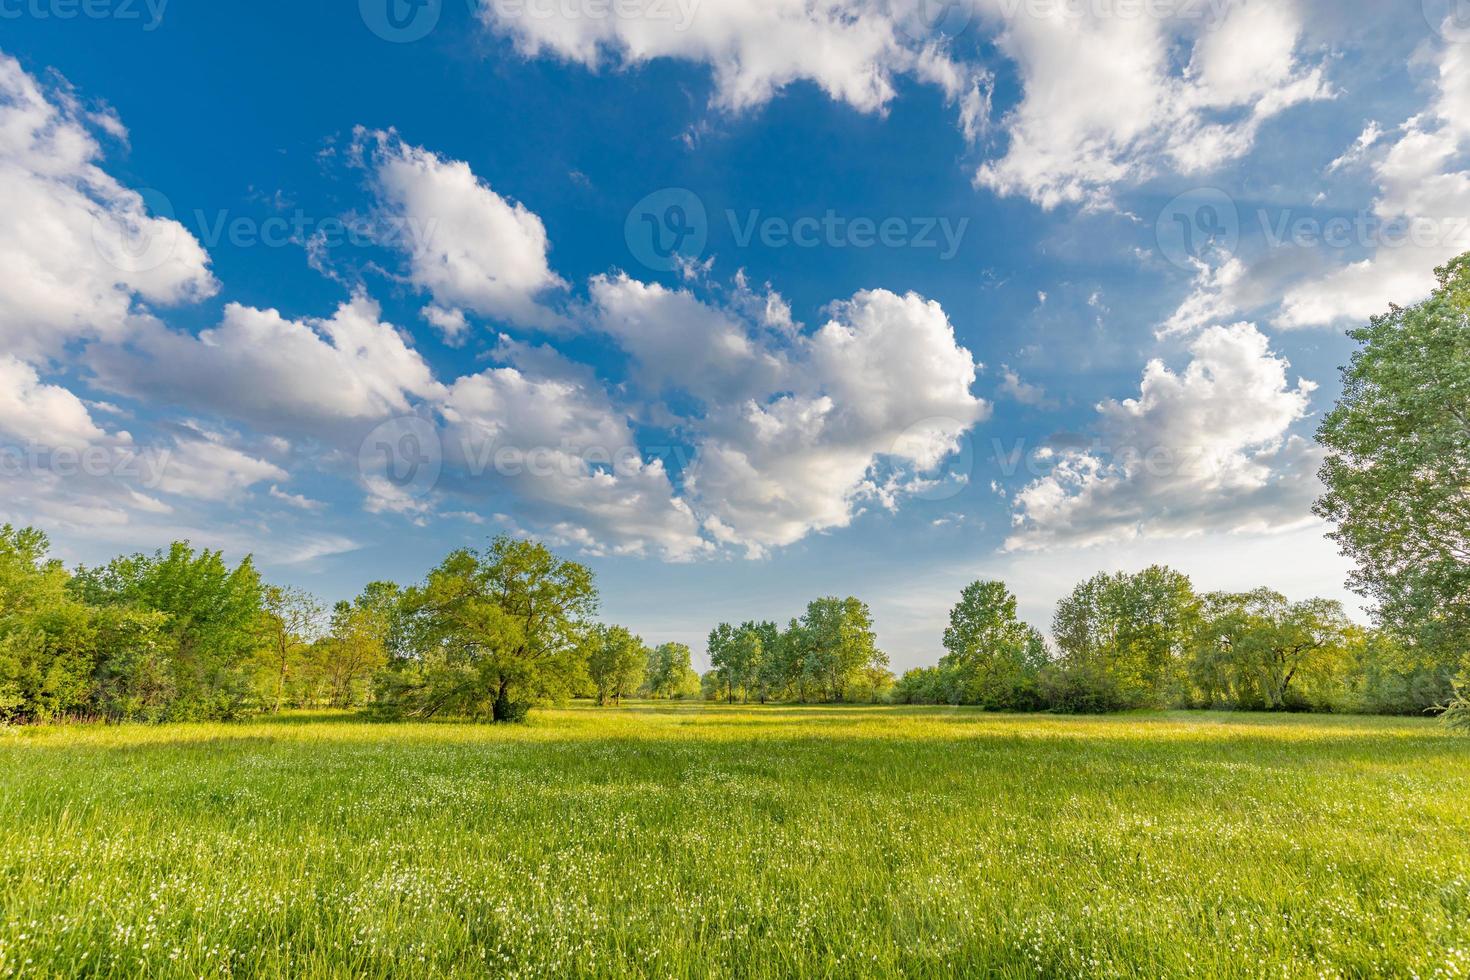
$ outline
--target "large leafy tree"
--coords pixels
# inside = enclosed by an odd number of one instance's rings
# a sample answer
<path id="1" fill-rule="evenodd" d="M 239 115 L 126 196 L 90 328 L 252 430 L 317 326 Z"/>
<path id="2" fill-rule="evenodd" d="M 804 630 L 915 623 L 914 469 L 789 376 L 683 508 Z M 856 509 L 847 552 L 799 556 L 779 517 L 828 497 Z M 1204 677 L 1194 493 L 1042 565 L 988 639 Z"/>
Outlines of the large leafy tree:
<path id="1" fill-rule="evenodd" d="M 808 676 L 815 680 L 826 698 L 836 701 L 846 700 L 851 687 L 870 679 L 871 673 L 887 668 L 888 657 L 878 648 L 870 611 L 866 604 L 855 598 L 824 597 L 810 602 L 800 624 L 799 641 L 803 647 L 803 667 Z"/>
<path id="2" fill-rule="evenodd" d="M 1038 630 L 1018 620 L 1016 597 L 1000 581 L 977 581 L 965 587 L 960 600 L 952 609 L 943 640 L 947 653 L 940 666 L 951 672 L 962 701 L 994 709 L 1031 709 L 1039 706 L 1038 677 L 1049 660 L 1045 642 Z"/>
<path id="3" fill-rule="evenodd" d="M 1343 390 L 1336 406 L 1324 419 L 1317 436 L 1329 453 L 1320 473 L 1328 491 L 1315 506 L 1318 513 L 1335 524 L 1334 538 L 1357 564 L 1352 585 L 1375 602 L 1383 625 L 1417 644 L 1437 652 L 1446 680 L 1470 650 L 1470 434 L 1470 257 L 1467 253 L 1436 270 L 1439 285 L 1426 300 L 1409 307 L 1395 307 L 1348 334 L 1360 345 L 1342 372 Z"/>
<path id="4" fill-rule="evenodd" d="M 592 572 L 579 563 L 559 558 L 542 544 L 501 535 L 484 550 L 462 549 L 451 553 L 420 586 L 408 590 L 403 603 L 412 620 L 408 654 L 398 659 L 381 688 L 385 706 L 419 718 L 444 714 L 487 715 L 498 721 L 519 720 L 535 702 L 567 698 L 585 679 L 585 639 L 598 603 Z"/>
<path id="5" fill-rule="evenodd" d="M 1334 701 L 1349 662 L 1350 646 L 1361 638 L 1337 601 L 1314 598 L 1294 603 L 1268 588 L 1245 593 L 1211 593 L 1203 598 L 1201 620 L 1190 662 L 1190 676 L 1206 703 L 1245 708 L 1329 707 Z"/>
<path id="6" fill-rule="evenodd" d="M 161 634 L 171 666 L 173 691 L 167 714 L 177 718 L 229 717 L 241 710 L 252 697 L 248 666 L 259 650 L 263 603 L 263 586 L 249 556 L 232 569 L 218 551 L 194 551 L 187 542 L 175 542 L 167 551 L 121 557 L 96 569 L 79 568 L 71 584 L 75 594 L 91 606 L 161 614 L 163 625 Z"/>
<path id="7" fill-rule="evenodd" d="M 1101 573 L 1084 582 L 1059 602 L 1053 621 L 1053 634 L 1061 653 L 1063 682 L 1054 694 L 1062 702 L 1060 706 L 1080 710 L 1111 710 L 1166 706 L 1175 695 L 1181 676 L 1182 656 L 1198 625 L 1198 601 L 1186 576 L 1164 566 L 1152 566 L 1138 573 Z"/>
<path id="8" fill-rule="evenodd" d="M 596 690 L 598 702 L 602 706 L 610 702 L 620 705 L 621 699 L 637 690 L 646 670 L 649 652 L 642 639 L 624 627 L 600 625 L 591 630 L 587 647 L 587 673 Z"/>
<path id="9" fill-rule="evenodd" d="M 652 698 L 680 698 L 697 694 L 700 688 L 699 676 L 692 667 L 692 652 L 686 644 L 669 641 L 649 651 L 643 690 Z"/>

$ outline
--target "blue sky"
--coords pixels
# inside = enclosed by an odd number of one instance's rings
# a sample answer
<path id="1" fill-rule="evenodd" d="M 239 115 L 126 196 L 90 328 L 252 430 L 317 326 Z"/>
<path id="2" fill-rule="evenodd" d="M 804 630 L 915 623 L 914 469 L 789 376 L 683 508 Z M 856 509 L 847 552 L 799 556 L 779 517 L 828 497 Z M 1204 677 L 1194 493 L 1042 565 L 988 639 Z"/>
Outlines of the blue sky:
<path id="1" fill-rule="evenodd" d="M 343 598 L 374 577 L 414 581 L 448 550 L 504 530 L 541 536 L 597 569 L 607 618 L 696 647 L 716 619 L 793 616 L 814 595 L 851 592 L 869 601 L 896 667 L 933 661 L 949 603 L 971 578 L 1003 576 L 1043 629 L 1057 596 L 1092 571 L 1168 561 L 1209 589 L 1258 585 L 1344 598 L 1344 565 L 1310 513 L 1319 456 L 1310 435 L 1334 397 L 1352 323 L 1428 292 L 1434 266 L 1470 246 L 1463 219 L 1470 201 L 1470 39 L 1449 3 L 1265 3 L 1260 0 L 977 0 L 940 6 L 837 0 L 820 9 L 792 0 L 509 0 L 414 5 L 386 0 L 330 4 L 14 0 L 0 4 L 0 261 L 11 279 L 0 299 L 0 447 L 7 453 L 0 518 L 44 527 L 68 561 L 94 561 L 182 537 L 238 555 L 252 550 L 270 577 Z"/>

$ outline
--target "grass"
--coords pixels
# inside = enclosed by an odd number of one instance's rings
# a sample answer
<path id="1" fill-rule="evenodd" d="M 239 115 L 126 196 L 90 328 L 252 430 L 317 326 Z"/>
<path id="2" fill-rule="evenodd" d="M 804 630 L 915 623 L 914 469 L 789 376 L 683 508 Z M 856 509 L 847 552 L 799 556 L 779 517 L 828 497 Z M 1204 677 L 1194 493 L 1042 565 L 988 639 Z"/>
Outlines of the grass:
<path id="1" fill-rule="evenodd" d="M 637 706 L 537 711 L 527 726 L 369 723 L 346 715 L 288 716 L 236 724 L 15 729 L 0 734 L 0 975 L 513 975 L 756 976 L 935 975 L 1470 976 L 1470 743 L 1425 720 L 1183 713 L 1105 718 L 989 715 L 965 709 Z"/>

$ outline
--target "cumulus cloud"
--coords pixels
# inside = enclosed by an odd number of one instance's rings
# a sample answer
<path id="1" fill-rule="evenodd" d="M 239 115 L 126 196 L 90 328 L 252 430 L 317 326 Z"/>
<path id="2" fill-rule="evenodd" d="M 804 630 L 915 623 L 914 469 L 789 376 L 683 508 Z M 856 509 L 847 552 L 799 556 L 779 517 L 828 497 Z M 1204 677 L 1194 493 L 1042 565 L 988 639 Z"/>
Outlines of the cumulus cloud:
<path id="1" fill-rule="evenodd" d="M 0 291 L 0 340 L 9 354 L 31 361 L 57 355 L 68 342 L 81 338 L 122 336 L 139 302 L 166 305 L 206 298 L 216 290 L 206 252 L 189 232 L 171 218 L 151 212 L 142 194 L 124 187 L 101 168 L 103 152 L 92 128 L 99 125 L 113 137 L 124 131 L 113 116 L 86 113 L 68 90 L 47 91 L 13 59 L 0 52 L 0 269 L 4 269 L 5 285 Z"/>
<path id="2" fill-rule="evenodd" d="M 931 35 L 919 6 L 882 0 L 831 0 L 818 4 L 797 0 L 715 0 L 648 5 L 626 16 L 618 7 L 598 17 L 583 9 L 532 4 L 486 3 L 481 16 L 490 28 L 512 39 L 519 50 L 528 56 L 549 55 L 596 70 L 607 63 L 631 67 L 664 57 L 708 65 L 713 75 L 715 106 L 734 113 L 761 106 L 793 82 L 810 82 L 831 98 L 865 112 L 882 112 L 895 95 L 895 76 L 909 75 L 940 88 L 959 111 L 962 128 L 970 137 L 977 135 L 987 111 L 988 73 L 950 57 L 942 38 Z"/>
<path id="3" fill-rule="evenodd" d="M 1250 530 L 1270 530 L 1304 523 L 1319 488 L 1314 475 L 1322 456 L 1317 448 L 1288 430 L 1307 414 L 1313 383 L 1300 378 L 1293 387 L 1287 378 L 1288 361 L 1271 351 L 1267 339 L 1251 324 L 1205 329 L 1190 346 L 1191 362 L 1178 374 L 1156 359 L 1145 368 L 1137 398 L 1098 404 L 1099 448 L 1041 452 L 1042 459 L 1053 463 L 1051 472 L 1026 486 L 1015 496 L 1014 531 L 1006 546 L 1013 551 L 1058 545 L 1090 545 L 1135 539 Z"/>
<path id="4" fill-rule="evenodd" d="M 1142 4 L 1133 17 L 1090 5 L 1055 9 L 1054 16 L 1036 16 L 1022 5 L 1000 3 L 988 12 L 999 27 L 999 49 L 1016 64 L 1022 87 L 1021 101 L 1001 121 L 1009 143 L 1003 156 L 980 165 L 975 182 L 1000 194 L 1025 196 L 1046 209 L 1063 204 L 1106 205 L 1116 184 L 1143 180 L 1162 172 L 1199 174 L 1248 152 L 1262 123 L 1294 105 L 1331 95 L 1320 66 L 1308 65 L 1300 55 L 1301 16 L 1294 3 L 1254 0 L 1230 5 L 1218 24 L 1181 19 Z M 1178 59 L 1181 45 L 1189 57 Z"/>
<path id="5" fill-rule="evenodd" d="M 221 324 L 195 336 L 171 330 L 156 322 L 140 325 L 135 338 L 124 344 L 98 344 L 89 349 L 88 360 L 102 386 L 143 399 L 162 400 L 269 428 L 297 430 L 332 421 L 373 419 L 410 410 L 411 399 L 435 396 L 441 390 L 426 363 L 393 325 L 382 320 L 379 305 L 360 293 L 341 305 L 330 318 L 291 320 L 272 309 L 263 310 L 232 303 L 226 306 Z"/>
<path id="6" fill-rule="evenodd" d="M 621 554 L 657 554 L 676 561 L 691 558 L 710 549 L 688 504 L 677 498 L 661 459 L 645 460 L 624 415 L 616 410 L 598 389 L 562 378 L 529 376 L 515 367 L 502 367 L 461 378 L 452 385 L 442 407 L 447 427 L 443 441 L 446 462 L 463 476 L 459 494 L 472 498 L 487 490 L 511 490 L 527 516 L 558 537 L 594 552 Z"/>
<path id="7" fill-rule="evenodd" d="M 925 486 L 924 477 L 960 447 L 962 435 L 989 414 L 989 405 L 971 392 L 976 370 L 972 355 L 957 343 L 951 325 L 939 304 L 912 293 L 900 296 L 885 290 L 869 290 L 834 305 L 832 318 L 814 335 L 795 346 L 788 389 L 715 411 L 704 423 L 705 433 L 685 484 L 705 518 L 706 530 L 724 543 L 741 545 L 754 554 L 799 540 L 811 532 L 848 525 L 866 500 L 893 507 L 905 493 Z"/>
<path id="8" fill-rule="evenodd" d="M 409 282 L 431 294 L 440 312 L 426 315 L 453 339 L 461 334 L 464 311 L 522 326 L 552 326 L 558 319 L 541 301 L 549 293 L 566 288 L 566 283 L 551 270 L 548 258 L 550 244 L 542 219 L 522 204 L 503 197 L 478 178 L 464 161 L 446 160 L 425 149 L 404 144 L 391 133 L 359 134 L 359 150 L 365 154 L 379 199 L 381 225 L 389 243 L 407 253 Z"/>

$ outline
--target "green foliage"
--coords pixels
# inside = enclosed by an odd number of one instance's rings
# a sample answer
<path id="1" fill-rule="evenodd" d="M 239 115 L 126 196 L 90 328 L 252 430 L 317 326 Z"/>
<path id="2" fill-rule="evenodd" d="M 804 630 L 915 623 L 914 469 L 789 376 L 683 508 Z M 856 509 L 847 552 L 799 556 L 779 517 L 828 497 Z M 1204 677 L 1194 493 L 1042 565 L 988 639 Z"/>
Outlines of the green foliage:
<path id="1" fill-rule="evenodd" d="M 636 692 L 644 677 L 650 653 L 640 637 L 634 635 L 624 627 L 599 625 L 591 630 L 587 645 L 587 673 L 595 689 L 598 703 L 605 706 L 609 701 L 620 705 L 623 697 Z"/>
<path id="2" fill-rule="evenodd" d="M 641 693 L 652 698 L 676 699 L 697 696 L 700 692 L 700 677 L 692 668 L 692 653 L 686 644 L 671 642 L 662 644 L 648 653 L 646 673 Z"/>
<path id="3" fill-rule="evenodd" d="M 1435 271 L 1440 285 L 1426 300 L 1407 308 L 1395 307 L 1348 334 L 1360 344 L 1342 373 L 1343 390 L 1337 405 L 1324 419 L 1317 436 L 1329 453 L 1320 474 L 1327 488 L 1315 511 L 1337 525 L 1333 536 L 1357 565 L 1352 584 L 1375 602 L 1382 625 L 1430 654 L 1440 670 L 1451 668 L 1470 650 L 1470 436 L 1470 257 L 1467 253 Z"/>
<path id="4" fill-rule="evenodd" d="M 1339 603 L 1319 598 L 1292 603 L 1275 591 L 1260 589 L 1247 593 L 1210 593 L 1202 601 L 1201 619 L 1189 664 L 1190 676 L 1204 705 L 1252 709 L 1329 710 L 1343 700 L 1341 685 L 1352 655 L 1351 647 L 1361 641 Z"/>
<path id="5" fill-rule="evenodd" d="M 1042 683 L 1054 708 L 1071 711 L 1104 711 L 1163 707 L 1177 699 L 1182 676 L 1182 653 L 1197 631 L 1199 605 L 1187 577 L 1163 566 L 1152 566 L 1138 573 L 1099 574 L 1079 585 L 1058 604 L 1052 630 L 1061 654 L 1060 664 Z"/>
<path id="6" fill-rule="evenodd" d="M 96 660 L 94 631 L 87 608 L 72 597 L 67 588 L 69 577 L 60 562 L 48 558 L 49 542 L 43 533 L 32 528 L 17 529 L 7 524 L 0 528 L 0 721 L 42 721 L 90 709 Z"/>
<path id="7" fill-rule="evenodd" d="M 162 626 L 156 640 L 165 646 L 170 667 L 172 692 L 162 716 L 178 720 L 235 717 L 252 699 L 251 667 L 259 652 L 263 611 L 263 586 L 249 556 L 231 569 L 218 551 L 194 551 L 187 542 L 175 542 L 167 552 L 121 557 L 98 569 L 80 568 L 70 584 L 73 594 L 91 607 L 160 614 Z M 143 670 L 152 672 L 158 663 L 146 655 L 136 661 Z"/>
<path id="8" fill-rule="evenodd" d="M 1038 631 L 1018 619 L 1016 598 L 1000 581 L 977 581 L 966 587 L 950 615 L 950 623 L 944 634 L 945 655 L 939 668 L 950 673 L 953 696 L 958 702 L 1005 710 L 1033 710 L 1041 705 L 1038 676 L 1049 661 L 1045 641 Z"/>
<path id="9" fill-rule="evenodd" d="M 522 718 L 532 704 L 567 699 L 585 679 L 584 640 L 598 602 L 592 572 L 583 565 L 557 557 L 542 544 L 501 535 L 484 551 L 464 549 L 452 553 L 419 585 L 405 594 L 407 650 L 379 680 L 378 693 L 384 711 L 419 718 L 454 715 L 510 721 Z"/>

